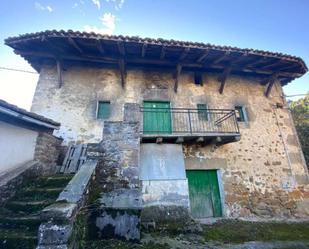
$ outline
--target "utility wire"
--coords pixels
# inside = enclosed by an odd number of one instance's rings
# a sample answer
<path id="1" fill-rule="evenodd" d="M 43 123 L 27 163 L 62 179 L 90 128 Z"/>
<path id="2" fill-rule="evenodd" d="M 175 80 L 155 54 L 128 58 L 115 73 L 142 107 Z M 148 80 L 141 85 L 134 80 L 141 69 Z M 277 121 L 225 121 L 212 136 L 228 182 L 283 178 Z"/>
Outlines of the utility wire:
<path id="1" fill-rule="evenodd" d="M 0 66 L 0 69 L 11 71 L 23 72 L 24 73 L 39 74 L 37 72 L 25 70 L 20 69 L 10 68 Z"/>

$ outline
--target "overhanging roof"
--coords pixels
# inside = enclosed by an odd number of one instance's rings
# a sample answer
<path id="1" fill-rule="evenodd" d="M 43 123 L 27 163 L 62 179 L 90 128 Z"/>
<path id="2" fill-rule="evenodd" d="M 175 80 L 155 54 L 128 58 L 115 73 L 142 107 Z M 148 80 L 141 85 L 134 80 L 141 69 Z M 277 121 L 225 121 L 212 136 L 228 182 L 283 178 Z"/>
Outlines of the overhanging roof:
<path id="1" fill-rule="evenodd" d="M 73 63 L 85 65 L 89 64 L 94 65 L 116 65 L 121 67 L 121 62 L 124 62 L 127 67 L 144 67 L 177 68 L 177 65 L 181 65 L 182 70 L 222 72 L 226 67 L 230 67 L 233 73 L 243 73 L 256 76 L 267 77 L 274 75 L 280 80 L 282 85 L 286 84 L 292 80 L 301 76 L 307 72 L 307 68 L 304 62 L 301 58 L 284 54 L 252 49 L 242 49 L 234 47 L 213 45 L 204 43 L 157 39 L 122 36 L 111 36 L 92 33 L 68 31 L 57 31 L 53 30 L 34 33 L 26 34 L 15 37 L 10 37 L 5 40 L 5 44 L 13 48 L 15 52 L 27 60 L 35 69 L 39 71 L 43 63 L 55 63 L 56 60 L 60 60 L 66 63 Z"/>

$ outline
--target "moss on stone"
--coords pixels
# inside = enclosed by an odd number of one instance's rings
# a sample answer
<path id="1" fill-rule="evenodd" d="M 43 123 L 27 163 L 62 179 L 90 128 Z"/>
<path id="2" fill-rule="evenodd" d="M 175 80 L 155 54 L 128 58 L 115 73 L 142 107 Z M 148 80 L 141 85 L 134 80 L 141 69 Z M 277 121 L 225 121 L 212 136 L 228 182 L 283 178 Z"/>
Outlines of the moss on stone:
<path id="1" fill-rule="evenodd" d="M 112 239 L 108 240 L 103 240 L 93 241 L 89 242 L 85 248 L 86 249 L 98 249 L 102 248 L 111 249 L 158 249 L 169 249 L 170 247 L 166 244 L 162 244 L 151 242 L 149 242 L 145 244 L 130 242 Z"/>
<path id="2" fill-rule="evenodd" d="M 284 241 L 309 240 L 309 222 L 299 223 L 270 222 L 251 222 L 235 220 L 229 220 L 231 221 L 224 220 L 216 223 L 212 225 L 203 225 L 203 236 L 206 241 L 218 241 L 226 243 L 237 243 L 249 241 L 269 241 L 273 240 Z"/>

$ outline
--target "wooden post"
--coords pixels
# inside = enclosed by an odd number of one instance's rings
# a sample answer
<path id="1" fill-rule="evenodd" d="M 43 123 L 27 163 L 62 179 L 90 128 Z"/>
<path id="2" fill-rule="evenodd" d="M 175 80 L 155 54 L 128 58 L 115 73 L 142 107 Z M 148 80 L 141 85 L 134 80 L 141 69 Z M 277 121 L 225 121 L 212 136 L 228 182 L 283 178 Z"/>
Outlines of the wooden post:
<path id="1" fill-rule="evenodd" d="M 60 60 L 58 58 L 56 61 L 57 72 L 58 84 L 59 88 L 61 88 L 63 84 L 62 73 L 62 64 Z"/>
<path id="2" fill-rule="evenodd" d="M 267 88 L 265 92 L 265 96 L 268 97 L 269 97 L 269 95 L 274 84 L 277 78 L 277 75 L 275 74 L 273 74 L 269 79 Z"/>
<path id="3" fill-rule="evenodd" d="M 125 61 L 124 59 L 120 59 L 118 63 L 119 65 L 120 72 L 121 78 L 121 84 L 123 88 L 124 88 L 126 81 L 126 74 Z"/>
<path id="4" fill-rule="evenodd" d="M 178 83 L 180 74 L 182 69 L 182 65 L 181 64 L 177 64 L 176 68 L 175 79 L 174 89 L 175 93 L 177 93 L 178 87 Z"/>
<path id="5" fill-rule="evenodd" d="M 218 82 L 222 82 L 221 83 L 219 90 L 219 93 L 222 94 L 224 89 L 226 80 L 232 69 L 232 68 L 233 67 L 229 66 L 225 68 L 221 76 L 219 76 L 218 80 L 220 81 Z"/>

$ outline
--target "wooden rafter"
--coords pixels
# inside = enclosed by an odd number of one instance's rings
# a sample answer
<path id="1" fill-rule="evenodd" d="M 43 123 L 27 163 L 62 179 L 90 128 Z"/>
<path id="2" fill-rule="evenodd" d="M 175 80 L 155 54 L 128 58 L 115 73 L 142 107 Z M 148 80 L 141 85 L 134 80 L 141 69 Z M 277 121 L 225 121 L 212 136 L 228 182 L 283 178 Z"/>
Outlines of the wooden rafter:
<path id="1" fill-rule="evenodd" d="M 41 39 L 41 41 L 46 43 L 49 48 L 54 51 L 56 52 L 54 53 L 63 53 L 66 51 L 60 47 L 55 45 L 48 39 L 47 38 L 44 34 Z"/>
<path id="2" fill-rule="evenodd" d="M 165 56 L 165 52 L 166 48 L 167 47 L 163 46 L 161 48 L 160 56 L 160 60 L 163 60 Z"/>
<path id="3" fill-rule="evenodd" d="M 97 49 L 98 49 L 101 54 L 104 54 L 105 52 L 105 51 L 100 40 L 98 39 L 95 40 L 95 41 Z"/>
<path id="4" fill-rule="evenodd" d="M 80 47 L 72 37 L 68 37 L 68 41 L 70 45 L 71 45 L 81 54 L 83 54 L 83 51 Z"/>
<path id="5" fill-rule="evenodd" d="M 182 67 L 182 65 L 181 64 L 177 64 L 176 68 L 175 77 L 174 90 L 177 94 L 178 87 L 179 77 L 181 73 Z"/>
<path id="6" fill-rule="evenodd" d="M 190 48 L 188 47 L 186 47 L 181 54 L 179 58 L 179 61 L 181 61 L 185 59 L 185 58 L 188 54 L 190 50 Z"/>
<path id="7" fill-rule="evenodd" d="M 218 80 L 221 84 L 220 83 L 219 93 L 222 94 L 225 86 L 226 80 L 229 75 L 231 72 L 232 68 L 231 66 L 227 66 L 222 73 L 218 78 Z"/>
<path id="8" fill-rule="evenodd" d="M 265 92 L 265 96 L 268 97 L 269 97 L 269 95 L 274 84 L 278 77 L 278 76 L 277 74 L 273 74 L 269 79 L 268 81 L 268 85 Z"/>
<path id="9" fill-rule="evenodd" d="M 282 65 L 282 60 L 278 60 L 280 61 L 276 61 L 272 63 L 261 67 L 262 69 L 266 69 L 274 67 L 280 65 Z"/>
<path id="10" fill-rule="evenodd" d="M 197 59 L 197 63 L 200 63 L 205 60 L 208 55 L 209 55 L 210 51 L 211 50 L 207 50 Z"/>
<path id="11" fill-rule="evenodd" d="M 148 44 L 147 43 L 143 43 L 142 48 L 141 57 L 144 58 L 145 56 Z"/>
<path id="12" fill-rule="evenodd" d="M 106 64 L 117 64 L 120 59 L 125 57 L 119 56 L 100 56 L 100 57 L 88 55 L 79 56 L 75 55 L 71 55 L 63 53 L 61 56 L 62 60 L 76 61 L 85 62 L 90 62 Z M 176 63 L 168 60 L 152 59 L 148 59 L 137 57 L 126 57 L 126 63 L 130 63 L 147 65 L 166 66 L 174 67 Z M 211 68 L 219 70 L 224 70 L 225 66 L 221 65 L 207 65 L 207 67 L 200 63 L 181 63 L 183 67 L 187 69 L 191 67 L 193 71 L 197 69 L 202 70 Z M 54 59 L 55 56 L 51 53 L 41 52 L 35 52 L 31 51 L 31 52 L 15 50 L 14 53 L 24 56 L 33 56 L 37 58 L 45 58 Z M 271 76 L 274 72 L 271 70 L 262 70 L 251 68 L 247 68 L 245 65 L 242 69 L 243 72 L 261 74 L 267 76 Z M 282 72 L 278 72 L 280 76 L 292 78 L 292 77 L 297 78 L 303 75 L 300 73 Z"/>
<path id="13" fill-rule="evenodd" d="M 60 60 L 61 59 L 57 59 L 56 61 L 57 73 L 58 84 L 59 88 L 61 88 L 63 84 L 62 71 L 62 64 Z"/>
<path id="14" fill-rule="evenodd" d="M 235 65 L 242 61 L 244 59 L 248 57 L 248 53 L 246 52 L 242 54 L 235 59 L 233 60 L 232 64 Z"/>
<path id="15" fill-rule="evenodd" d="M 125 47 L 123 42 L 119 41 L 117 42 L 118 50 L 121 56 L 125 56 Z"/>
<path id="16" fill-rule="evenodd" d="M 287 65 L 283 67 L 280 67 L 279 66 L 278 71 L 282 71 L 294 68 L 298 66 L 299 65 L 291 64 L 293 65 L 289 64 L 291 65 Z"/>
<path id="17" fill-rule="evenodd" d="M 231 54 L 231 52 L 230 51 L 226 51 L 225 53 L 215 60 L 214 59 L 213 64 L 217 64 L 223 60 Z"/>
<path id="18" fill-rule="evenodd" d="M 255 67 L 253 66 L 258 65 L 266 61 L 267 59 L 267 57 L 263 57 L 257 60 L 255 60 L 255 61 L 250 63 L 250 62 L 244 65 L 246 68 Z"/>
<path id="19" fill-rule="evenodd" d="M 124 88 L 126 81 L 126 71 L 125 60 L 123 59 L 121 59 L 118 61 L 120 73 L 121 79 L 121 84 L 123 88 Z"/>

